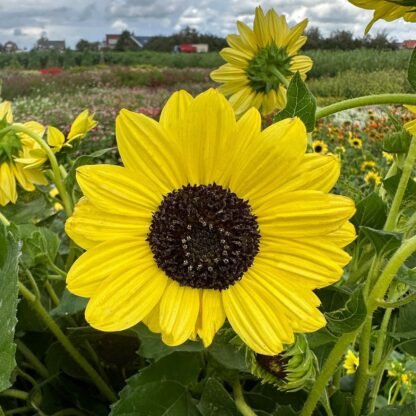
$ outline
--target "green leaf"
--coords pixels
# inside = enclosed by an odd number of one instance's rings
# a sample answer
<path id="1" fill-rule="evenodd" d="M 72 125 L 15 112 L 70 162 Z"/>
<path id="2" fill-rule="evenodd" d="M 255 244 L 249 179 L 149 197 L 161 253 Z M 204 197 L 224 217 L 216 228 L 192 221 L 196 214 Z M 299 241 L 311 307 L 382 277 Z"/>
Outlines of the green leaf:
<path id="1" fill-rule="evenodd" d="M 203 416 L 239 416 L 239 413 L 232 398 L 221 383 L 217 380 L 213 378 L 209 378 L 206 383 L 199 403 L 198 408 Z"/>
<path id="2" fill-rule="evenodd" d="M 351 332 L 358 328 L 364 321 L 366 316 L 366 307 L 364 298 L 360 286 L 351 295 L 351 296 L 343 308 L 333 312 L 326 313 L 327 325 L 329 331 L 336 335 L 340 335 Z"/>
<path id="3" fill-rule="evenodd" d="M 235 333 L 230 328 L 222 328 L 217 334 L 212 344 L 207 350 L 211 357 L 212 357 L 224 368 L 230 370 L 235 370 L 243 372 L 248 372 L 245 357 L 245 350 L 244 345 L 240 342 L 234 342 L 236 337 Z"/>
<path id="4" fill-rule="evenodd" d="M 400 247 L 402 239 L 402 235 L 398 233 L 388 232 L 381 230 L 374 229 L 369 227 L 360 227 L 360 232 L 368 238 L 379 256 L 385 256 L 396 250 Z"/>
<path id="5" fill-rule="evenodd" d="M 65 185 L 68 191 L 72 193 L 75 183 L 76 173 L 76 169 L 81 166 L 85 165 L 90 164 L 94 161 L 94 159 L 98 158 L 111 151 L 115 148 L 105 148 L 107 149 L 102 149 L 92 153 L 89 155 L 84 155 L 77 158 L 73 164 L 65 179 Z"/>
<path id="6" fill-rule="evenodd" d="M 384 225 L 387 218 L 387 207 L 386 205 L 379 195 L 373 192 L 369 195 L 360 201 L 356 206 L 357 210 L 355 214 L 351 220 L 353 224 L 357 227 L 361 226 L 365 226 L 377 229 L 381 229 Z"/>
<path id="7" fill-rule="evenodd" d="M 415 48 L 412 53 L 409 63 L 408 70 L 408 80 L 409 82 L 412 86 L 415 91 L 416 89 L 416 48 Z"/>
<path id="8" fill-rule="evenodd" d="M 178 351 L 191 352 L 198 352 L 204 350 L 202 343 L 198 341 L 188 341 L 178 346 L 174 347 L 167 346 L 161 339 L 161 335 L 150 331 L 145 325 L 141 323 L 133 328 L 131 330 L 138 335 L 140 342 L 140 347 L 138 353 L 141 356 L 145 358 L 157 360 Z"/>
<path id="9" fill-rule="evenodd" d="M 395 194 L 399 184 L 402 172 L 400 170 L 397 174 L 384 180 L 383 185 L 385 189 L 391 198 L 393 198 Z M 403 199 L 403 205 L 409 205 L 410 203 L 414 204 L 416 201 L 416 183 L 414 180 L 410 179 L 408 182 L 405 193 Z"/>
<path id="10" fill-rule="evenodd" d="M 10 380 L 10 376 L 16 365 L 15 358 L 16 346 L 13 341 L 15 329 L 17 322 L 16 316 L 18 299 L 18 260 L 20 253 L 20 249 L 18 244 L 7 230 L 5 226 L 0 225 L 0 321 L 0 392 L 11 386 Z"/>
<path id="11" fill-rule="evenodd" d="M 88 299 L 76 296 L 71 293 L 65 289 L 61 298 L 59 305 L 50 312 L 51 315 L 55 317 L 60 317 L 64 316 L 73 315 L 80 312 L 84 310 L 87 304 Z"/>
<path id="12" fill-rule="evenodd" d="M 201 354 L 197 353 L 175 352 L 150 365 L 128 380 L 126 387 L 120 392 L 120 400 L 113 405 L 110 416 L 134 416 L 138 415 L 155 416 L 194 416 L 201 415 L 193 401 L 188 389 L 192 385 L 196 383 L 202 368 L 202 359 Z"/>
<path id="13" fill-rule="evenodd" d="M 387 134 L 383 140 L 383 150 L 389 153 L 407 153 L 409 149 L 412 136 L 405 130 L 388 134 Z"/>
<path id="14" fill-rule="evenodd" d="M 416 404 L 414 403 L 408 403 L 410 404 L 399 406 L 387 406 L 377 410 L 377 411 L 371 414 L 370 416 L 406 416 L 415 415 L 416 413 Z"/>
<path id="15" fill-rule="evenodd" d="M 287 90 L 287 105 L 282 111 L 278 113 L 274 119 L 274 122 L 297 116 L 302 120 L 305 125 L 308 132 L 314 131 L 315 123 L 316 102 L 315 98 L 301 78 L 301 77 L 298 71 L 292 79 Z"/>
<path id="16" fill-rule="evenodd" d="M 416 302 L 411 302 L 399 308 L 397 321 L 393 335 L 397 339 L 412 339 L 416 338 L 416 329 L 415 325 L 416 319 Z"/>

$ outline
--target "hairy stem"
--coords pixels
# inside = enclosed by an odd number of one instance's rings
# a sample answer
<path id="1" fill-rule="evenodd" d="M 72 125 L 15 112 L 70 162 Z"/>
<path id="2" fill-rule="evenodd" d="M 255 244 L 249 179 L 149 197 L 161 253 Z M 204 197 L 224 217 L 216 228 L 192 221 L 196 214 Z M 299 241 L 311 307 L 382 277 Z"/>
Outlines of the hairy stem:
<path id="1" fill-rule="evenodd" d="M 238 380 L 233 384 L 232 388 L 233 388 L 235 402 L 236 406 L 240 413 L 244 416 L 256 416 L 256 413 L 249 407 L 244 398 L 243 391 L 239 380 Z"/>

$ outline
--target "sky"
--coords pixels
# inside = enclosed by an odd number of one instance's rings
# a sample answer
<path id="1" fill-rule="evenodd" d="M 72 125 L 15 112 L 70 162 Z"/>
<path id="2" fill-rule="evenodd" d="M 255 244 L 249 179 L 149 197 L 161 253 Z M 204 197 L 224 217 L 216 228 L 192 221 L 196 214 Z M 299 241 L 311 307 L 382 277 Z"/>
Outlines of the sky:
<path id="1" fill-rule="evenodd" d="M 73 48 L 80 38 L 92 41 L 103 41 L 106 33 L 118 33 L 126 29 L 139 36 L 165 35 L 173 33 L 186 26 L 194 27 L 200 32 L 223 36 L 236 32 L 235 20 L 240 20 L 251 26 L 253 20 L 255 7 L 260 5 L 266 10 L 273 7 L 279 14 L 285 14 L 291 26 L 307 17 L 311 26 L 318 26 L 325 36 L 336 29 L 352 31 L 357 37 L 362 35 L 365 27 L 371 18 L 373 12 L 356 8 L 346 0 L 273 0 L 258 1 L 250 0 L 95 0 L 20 0 L 12 2 L 0 0 L 0 44 L 10 40 L 16 42 L 19 48 L 32 48 L 37 39 L 43 34 L 51 40 L 66 40 L 66 45 Z M 401 41 L 416 38 L 416 29 L 402 20 L 389 23 L 380 21 L 375 24 L 371 32 L 374 36 L 378 31 L 387 30 L 389 36 Z"/>

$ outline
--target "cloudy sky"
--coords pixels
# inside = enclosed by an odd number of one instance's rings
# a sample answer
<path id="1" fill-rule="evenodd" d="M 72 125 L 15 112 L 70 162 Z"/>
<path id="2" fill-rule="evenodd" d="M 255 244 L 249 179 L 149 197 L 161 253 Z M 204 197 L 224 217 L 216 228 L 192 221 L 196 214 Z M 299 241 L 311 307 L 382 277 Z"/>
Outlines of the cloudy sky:
<path id="1" fill-rule="evenodd" d="M 357 35 L 362 35 L 365 25 L 371 18 L 371 12 L 359 9 L 349 4 L 347 0 L 267 0 L 263 1 L 247 0 L 95 0 L 20 0 L 13 3 L 2 0 L 0 4 L 0 44 L 10 40 L 15 41 L 20 48 L 31 48 L 37 39 L 43 34 L 52 40 L 65 39 L 68 46 L 73 47 L 80 38 L 92 41 L 102 41 L 107 33 L 119 33 L 126 28 L 138 35 L 147 36 L 172 33 L 188 25 L 197 29 L 201 32 L 222 35 L 235 32 L 235 19 L 242 20 L 251 26 L 255 7 L 260 4 L 264 9 L 273 8 L 287 16 L 289 23 L 293 24 L 306 17 L 310 19 L 310 25 L 319 26 L 325 35 L 336 29 L 344 29 L 352 31 Z M 373 35 L 380 30 L 386 29 L 391 37 L 401 40 L 416 38 L 415 29 L 401 20 L 392 23 L 380 22 L 376 23 L 372 30 Z"/>

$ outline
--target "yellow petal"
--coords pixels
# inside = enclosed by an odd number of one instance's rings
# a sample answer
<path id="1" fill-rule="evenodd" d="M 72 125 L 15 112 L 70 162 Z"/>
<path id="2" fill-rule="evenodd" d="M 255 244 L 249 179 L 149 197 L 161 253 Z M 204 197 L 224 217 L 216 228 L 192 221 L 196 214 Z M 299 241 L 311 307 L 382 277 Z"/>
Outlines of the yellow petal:
<path id="1" fill-rule="evenodd" d="M 140 238 L 145 240 L 148 233 L 152 214 L 150 210 L 147 214 L 147 217 L 120 215 L 97 209 L 92 203 L 85 198 L 81 198 L 75 208 L 73 215 L 66 221 L 65 230 L 69 237 L 79 245 L 85 249 L 92 247 L 104 241 L 126 237 Z"/>
<path id="2" fill-rule="evenodd" d="M 170 280 L 163 295 L 160 305 L 160 326 L 163 340 L 167 345 L 174 346 L 180 345 L 190 338 L 195 329 L 196 321 L 198 317 L 200 302 L 200 297 L 199 290 L 184 286 L 180 286 L 176 281 Z"/>
<path id="3" fill-rule="evenodd" d="M 258 45 L 257 47 L 256 37 L 253 31 L 247 25 L 240 21 L 237 21 L 237 28 L 240 35 L 242 41 L 246 48 L 253 52 L 257 51 Z"/>
<path id="4" fill-rule="evenodd" d="M 227 63 L 221 66 L 217 69 L 211 72 L 210 75 L 211 79 L 219 83 L 224 82 L 238 82 L 247 81 L 247 76 L 245 70 L 243 69 Z"/>
<path id="5" fill-rule="evenodd" d="M 201 306 L 201 324 L 197 331 L 198 335 L 203 341 L 205 347 L 208 347 L 212 342 L 217 331 L 223 326 L 225 319 L 225 313 L 223 307 L 220 291 L 207 289 L 202 291 Z"/>
<path id="6" fill-rule="evenodd" d="M 162 271 L 158 269 L 152 258 L 145 258 L 132 268 L 116 271 L 106 279 L 93 295 L 88 303 L 85 314 L 87 320 L 93 328 L 103 331 L 120 331 L 132 327 L 144 319 L 152 310 L 161 298 L 168 280 Z"/>
<path id="7" fill-rule="evenodd" d="M 153 258 L 148 243 L 142 239 L 127 239 L 123 238 L 104 242 L 90 249 L 78 258 L 69 271 L 67 277 L 67 287 L 69 291 L 79 296 L 86 297 L 90 297 L 94 294 L 105 279 L 113 273 L 124 270 L 130 267 L 132 268 L 139 264 L 147 257 Z"/>
<path id="8" fill-rule="evenodd" d="M 341 227 L 355 212 L 355 206 L 352 200 L 343 196 L 322 193 L 317 191 L 311 191 L 296 191 L 277 195 L 266 203 L 255 210 L 258 217 L 258 222 L 260 229 L 261 235 L 277 236 L 293 238 L 324 235 L 335 231 Z"/>
<path id="9" fill-rule="evenodd" d="M 242 88 L 232 95 L 229 100 L 237 116 L 242 114 L 251 107 L 254 106 L 254 102 L 256 94 L 254 90 L 253 92 L 250 87 L 247 86 Z"/>
<path id="10" fill-rule="evenodd" d="M 229 46 L 238 51 L 244 54 L 245 54 L 247 59 L 250 59 L 253 55 L 254 50 L 250 48 L 250 46 L 244 43 L 240 35 L 231 34 L 226 37 L 227 42 Z"/>
<path id="11" fill-rule="evenodd" d="M 231 64 L 236 66 L 236 67 L 244 69 L 248 66 L 248 62 L 251 58 L 252 56 L 247 57 L 247 53 L 241 52 L 232 48 L 225 48 L 221 50 L 220 54 L 222 58 Z"/>
<path id="12" fill-rule="evenodd" d="M 148 218 L 150 212 L 155 211 L 162 199 L 162 194 L 157 192 L 151 184 L 143 178 L 139 181 L 134 173 L 123 167 L 111 165 L 88 165 L 77 168 L 77 180 L 84 194 L 98 209 L 115 214 L 134 216 L 139 216 L 143 218 Z"/>
<path id="13" fill-rule="evenodd" d="M 94 115 L 90 115 L 88 110 L 85 110 L 79 114 L 73 122 L 67 137 L 67 142 L 70 142 L 76 139 L 80 139 L 84 137 L 87 133 L 97 125 L 97 123 L 94 119 Z"/>
<path id="14" fill-rule="evenodd" d="M 7 122 L 7 123 L 12 124 L 13 122 L 13 118 L 11 102 L 9 101 L 4 101 L 0 103 L 0 120 L 3 120 L 5 117 Z"/>
<path id="15" fill-rule="evenodd" d="M 143 323 L 148 327 L 150 331 L 157 333 L 161 333 L 160 322 L 160 303 L 157 303 L 156 305 L 148 315 L 143 319 Z"/>
<path id="16" fill-rule="evenodd" d="M 346 246 L 356 239 L 356 233 L 355 228 L 353 224 L 349 222 L 346 222 L 343 226 L 334 232 L 329 234 L 328 234 L 327 238 L 331 241 L 335 243 L 338 247 L 344 247 Z"/>
<path id="17" fill-rule="evenodd" d="M 312 59 L 306 56 L 302 55 L 299 55 L 292 58 L 290 66 L 290 71 L 295 72 L 299 71 L 301 73 L 305 73 L 309 71 L 312 68 L 313 64 Z"/>
<path id="18" fill-rule="evenodd" d="M 159 189 L 164 193 L 177 189 L 184 185 L 183 170 L 178 149 L 178 145 L 174 137 L 168 137 L 165 130 L 161 125 L 154 120 L 142 114 L 136 113 L 123 109 L 117 118 L 116 123 L 116 132 L 118 148 L 122 159 L 125 166 L 136 173 L 149 179 Z"/>
<path id="19" fill-rule="evenodd" d="M 255 17 L 253 26 L 253 30 L 256 37 L 257 43 L 261 48 L 267 46 L 270 40 L 270 34 L 267 23 L 266 18 L 261 7 L 260 6 L 255 9 Z"/>
<path id="20" fill-rule="evenodd" d="M 227 318 L 234 330 L 247 345 L 256 352 L 265 355 L 276 355 L 283 350 L 283 344 L 291 344 L 294 340 L 294 336 L 289 324 L 288 320 L 282 319 L 278 302 L 261 286 L 254 282 L 248 271 L 243 279 L 227 289 L 221 292 L 225 311 Z"/>
<path id="21" fill-rule="evenodd" d="M 240 157 L 239 163 L 234 168 L 234 173 L 230 183 L 230 188 L 241 197 L 249 199 L 254 209 L 256 198 L 276 189 L 283 183 L 285 183 L 288 176 L 292 170 L 296 168 L 304 156 L 306 148 L 306 129 L 303 123 L 297 118 L 292 119 L 286 119 L 272 125 L 266 129 L 257 137 L 253 140 L 251 144 Z"/>
<path id="22" fill-rule="evenodd" d="M 52 126 L 48 126 L 48 130 L 47 141 L 50 146 L 54 147 L 61 148 L 65 141 L 65 137 L 63 133 L 58 129 Z"/>
<path id="23" fill-rule="evenodd" d="M 12 167 L 13 173 L 17 180 L 24 190 L 29 191 L 33 191 L 35 190 L 35 186 L 30 182 L 26 176 L 26 173 L 21 164 L 16 163 L 12 165 Z"/>
<path id="24" fill-rule="evenodd" d="M 0 165 L 0 187 L 6 199 L 14 204 L 16 202 L 17 198 L 16 184 L 15 177 L 13 174 L 11 166 L 5 162 Z"/>

